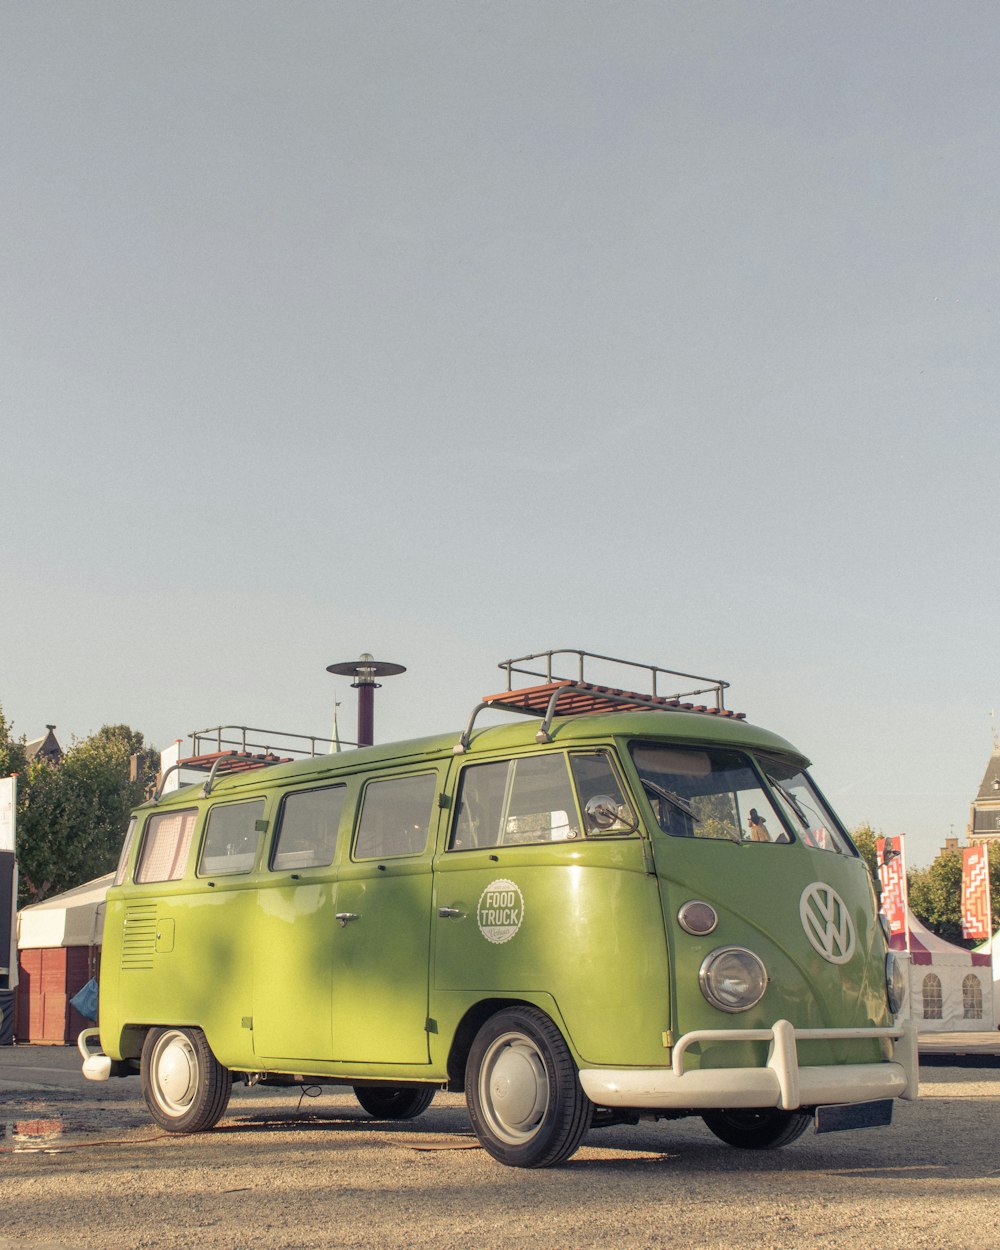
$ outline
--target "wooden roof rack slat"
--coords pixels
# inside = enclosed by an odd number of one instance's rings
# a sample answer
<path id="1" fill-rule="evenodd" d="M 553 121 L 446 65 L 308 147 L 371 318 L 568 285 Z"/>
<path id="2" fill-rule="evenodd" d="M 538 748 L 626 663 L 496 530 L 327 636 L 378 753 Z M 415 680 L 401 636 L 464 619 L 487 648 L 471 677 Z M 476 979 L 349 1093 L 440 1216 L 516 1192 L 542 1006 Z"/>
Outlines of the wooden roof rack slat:
<path id="1" fill-rule="evenodd" d="M 612 711 L 666 710 L 690 712 L 740 720 L 745 719 L 745 714 L 729 711 L 724 704 L 724 692 L 730 684 L 724 681 L 577 650 L 564 649 L 544 652 L 501 662 L 499 667 L 507 672 L 507 689 L 485 697 L 472 713 L 466 729 L 455 748 L 456 754 L 464 753 L 468 748 L 474 723 L 479 713 L 487 708 L 543 717 L 543 723 L 535 737 L 540 742 L 550 742 L 551 723 L 557 711 L 562 715 L 589 715 Z M 594 683 L 584 678 L 587 660 L 642 670 L 650 676 L 651 692 L 643 693 Z M 657 687 L 664 677 L 681 678 L 703 684 L 692 690 L 679 691 L 668 696 L 659 693 Z M 576 679 L 554 675 L 553 662 L 556 656 L 574 656 L 579 675 Z M 513 685 L 515 675 L 543 678 L 543 683 L 517 688 Z M 712 705 L 685 701 L 706 693 L 713 696 Z M 519 666 L 539 660 L 546 661 L 543 671 Z"/>
<path id="2" fill-rule="evenodd" d="M 189 736 L 191 743 L 191 752 L 167 768 L 160 778 L 152 801 L 156 803 L 163 797 L 165 780 L 175 771 L 194 771 L 209 774 L 203 793 L 208 796 L 218 777 L 327 754 L 332 750 L 339 750 L 340 742 L 324 737 L 237 725 L 220 725 L 192 732 Z M 358 744 L 343 740 L 352 746 Z"/>
<path id="3" fill-rule="evenodd" d="M 208 797 L 218 777 L 239 773 L 280 764 L 293 762 L 293 756 L 283 757 L 273 753 L 251 754 L 234 751 L 224 751 L 186 757 L 169 766 L 160 777 L 152 802 L 157 803 L 164 793 L 164 785 L 167 778 L 173 771 L 190 770 L 209 773 L 203 787 L 203 794 Z"/>

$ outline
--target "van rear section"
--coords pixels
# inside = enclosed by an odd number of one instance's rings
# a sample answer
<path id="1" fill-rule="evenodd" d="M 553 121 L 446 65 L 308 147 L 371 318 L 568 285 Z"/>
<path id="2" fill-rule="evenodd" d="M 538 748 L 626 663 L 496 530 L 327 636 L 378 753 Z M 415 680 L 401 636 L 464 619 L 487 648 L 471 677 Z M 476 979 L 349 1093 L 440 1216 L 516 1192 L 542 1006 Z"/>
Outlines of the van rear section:
<path id="1" fill-rule="evenodd" d="M 568 1159 L 590 1128 L 640 1118 L 700 1117 L 722 1141 L 749 1149 L 781 1146 L 804 1132 L 888 1124 L 894 1099 L 917 1096 L 915 1034 L 897 1021 L 901 989 L 864 864 L 795 747 L 723 707 L 724 682 L 695 687 L 704 704 L 658 693 L 673 672 L 638 664 L 653 684 L 649 694 L 592 684 L 583 669 L 606 658 L 570 652 L 576 676 L 555 676 L 567 653 L 549 652 L 505 663 L 509 688 L 480 702 L 463 733 L 291 762 L 240 754 L 213 759 L 208 779 L 138 808 L 108 900 L 98 1029 L 80 1035 L 86 1076 L 138 1074 L 153 1119 L 173 1132 L 209 1129 L 224 1114 L 233 1082 L 351 1085 L 364 1109 L 382 1118 L 410 1119 L 426 1110 L 438 1088 L 464 1090 L 474 1131 L 493 1157 L 512 1166 L 545 1167 Z M 476 718 L 485 707 L 520 713 L 515 722 L 479 729 Z"/>

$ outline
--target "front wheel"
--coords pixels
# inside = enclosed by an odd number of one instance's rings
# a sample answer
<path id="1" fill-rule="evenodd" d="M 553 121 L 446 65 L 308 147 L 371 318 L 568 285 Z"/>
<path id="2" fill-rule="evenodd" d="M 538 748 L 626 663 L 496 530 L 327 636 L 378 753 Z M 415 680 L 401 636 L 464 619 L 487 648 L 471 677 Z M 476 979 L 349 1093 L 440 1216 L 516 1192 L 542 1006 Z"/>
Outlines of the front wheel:
<path id="1" fill-rule="evenodd" d="M 392 1120 L 408 1120 L 416 1118 L 430 1106 L 436 1092 L 433 1087 L 395 1087 L 353 1086 L 355 1096 L 363 1109 L 377 1119 Z"/>
<path id="2" fill-rule="evenodd" d="M 497 1160 L 510 1166 L 538 1168 L 560 1164 L 575 1152 L 591 1124 L 594 1108 L 581 1088 L 575 1064 L 560 1031 L 546 1014 L 530 1006 L 502 1010 L 484 1023 L 470 1050 L 466 1070 L 466 1097 L 473 1128 L 482 1146 Z"/>
<path id="3" fill-rule="evenodd" d="M 145 1037 L 141 1058 L 141 1079 L 144 1099 L 153 1119 L 168 1131 L 183 1133 L 198 1132 L 214 1127 L 225 1111 L 231 1094 L 232 1082 L 230 1071 L 217 1062 L 202 1031 L 194 1028 L 154 1028 Z"/>
<path id="4" fill-rule="evenodd" d="M 774 1149 L 793 1142 L 804 1132 L 812 1120 L 812 1116 L 804 1112 L 773 1109 L 733 1109 L 703 1113 L 702 1117 L 705 1124 L 719 1139 L 734 1147 L 749 1149 Z"/>

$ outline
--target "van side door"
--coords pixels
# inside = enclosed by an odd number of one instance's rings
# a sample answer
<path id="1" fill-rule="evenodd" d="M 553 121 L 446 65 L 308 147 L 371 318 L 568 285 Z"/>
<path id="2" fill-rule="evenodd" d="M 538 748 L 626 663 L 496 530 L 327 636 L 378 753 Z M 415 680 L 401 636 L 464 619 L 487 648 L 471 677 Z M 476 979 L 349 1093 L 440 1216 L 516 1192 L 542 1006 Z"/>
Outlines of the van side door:
<path id="1" fill-rule="evenodd" d="M 290 791 L 281 800 L 270 854 L 260 878 L 254 952 L 253 1037 L 255 1055 L 272 1059 L 302 1059 L 325 1060 L 332 1058 L 332 1007 L 333 963 L 336 951 L 336 851 L 342 819 L 350 833 L 348 787 L 341 782 Z"/>
<path id="2" fill-rule="evenodd" d="M 432 889 L 431 854 L 437 833 L 445 766 L 430 765 L 372 775 L 363 783 L 351 852 L 340 867 L 333 945 L 333 1057 L 340 1061 L 377 1064 L 426 1064 L 430 1061 L 427 1028 Z"/>

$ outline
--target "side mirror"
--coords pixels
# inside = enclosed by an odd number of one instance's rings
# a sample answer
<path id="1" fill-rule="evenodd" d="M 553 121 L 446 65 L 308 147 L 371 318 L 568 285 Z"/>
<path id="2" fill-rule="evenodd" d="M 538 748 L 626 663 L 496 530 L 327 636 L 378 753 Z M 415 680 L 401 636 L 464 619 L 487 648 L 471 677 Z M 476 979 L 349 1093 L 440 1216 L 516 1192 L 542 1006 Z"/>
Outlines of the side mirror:
<path id="1" fill-rule="evenodd" d="M 612 795 L 598 794 L 587 800 L 584 810 L 589 830 L 606 832 L 615 829 L 632 832 L 637 828 L 637 823 L 626 805 L 618 803 Z"/>

